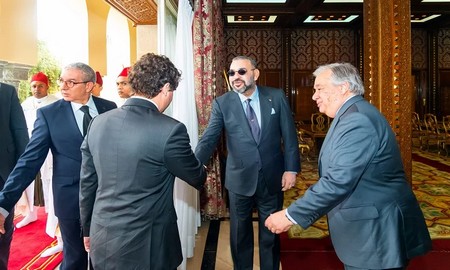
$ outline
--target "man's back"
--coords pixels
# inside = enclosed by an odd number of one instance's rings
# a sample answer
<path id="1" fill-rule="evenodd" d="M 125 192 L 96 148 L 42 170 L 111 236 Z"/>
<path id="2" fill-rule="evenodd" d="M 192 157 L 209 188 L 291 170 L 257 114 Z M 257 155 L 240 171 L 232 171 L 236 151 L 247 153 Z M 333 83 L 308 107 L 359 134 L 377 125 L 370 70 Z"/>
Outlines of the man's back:
<path id="1" fill-rule="evenodd" d="M 83 153 L 83 163 L 81 177 L 81 221 L 92 219 L 90 227 L 84 227 L 84 231 L 89 231 L 91 237 L 96 239 L 96 245 L 91 242 L 91 256 L 96 258 L 95 263 L 108 267 L 131 267 L 144 266 L 149 269 L 161 267 L 161 263 L 166 263 L 165 267 L 172 268 L 167 263 L 169 258 L 174 268 L 181 263 L 181 247 L 178 235 L 177 220 L 173 199 L 174 176 L 177 176 L 197 188 L 203 183 L 205 175 L 201 170 L 202 166 L 195 157 L 189 145 L 189 139 L 185 126 L 177 121 L 159 112 L 152 102 L 136 98 L 129 98 L 122 107 L 99 116 L 93 120 L 86 139 L 81 148 Z M 108 244 L 108 251 L 112 256 L 102 256 L 102 247 L 97 246 L 99 242 Z M 126 247 L 141 247 L 127 254 L 117 255 Z M 92 213 L 88 210 L 93 206 Z M 136 263 L 130 265 L 130 260 Z M 117 233 L 117 237 L 111 236 Z"/>

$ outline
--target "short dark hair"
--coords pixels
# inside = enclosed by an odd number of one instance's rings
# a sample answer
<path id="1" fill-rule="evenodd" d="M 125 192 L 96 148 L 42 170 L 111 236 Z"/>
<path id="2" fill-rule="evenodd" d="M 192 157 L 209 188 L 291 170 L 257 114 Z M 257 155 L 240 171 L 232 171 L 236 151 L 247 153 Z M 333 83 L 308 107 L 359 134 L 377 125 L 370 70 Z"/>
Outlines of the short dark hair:
<path id="1" fill-rule="evenodd" d="M 255 59 L 251 57 L 240 55 L 241 56 L 237 56 L 232 59 L 232 62 L 239 60 L 246 60 L 250 61 L 251 64 L 253 68 L 258 68 L 257 65 L 257 63 Z"/>
<path id="2" fill-rule="evenodd" d="M 170 59 L 163 55 L 158 55 L 151 53 L 147 53 L 140 58 L 130 69 L 129 78 L 129 82 L 136 93 L 144 96 L 148 98 L 152 98 L 156 96 L 161 92 L 161 88 L 167 83 L 170 83 L 171 90 L 175 90 L 177 87 L 181 77 L 181 73 L 170 60 Z"/>

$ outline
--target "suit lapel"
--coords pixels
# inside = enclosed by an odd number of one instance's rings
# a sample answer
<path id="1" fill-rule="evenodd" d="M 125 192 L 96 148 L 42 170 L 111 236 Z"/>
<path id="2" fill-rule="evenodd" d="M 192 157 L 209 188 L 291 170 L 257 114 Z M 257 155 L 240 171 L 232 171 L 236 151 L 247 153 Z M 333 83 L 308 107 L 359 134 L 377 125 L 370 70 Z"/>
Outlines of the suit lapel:
<path id="1" fill-rule="evenodd" d="M 264 130 L 267 130 L 270 124 L 271 115 L 273 106 L 272 103 L 273 98 L 268 93 L 265 89 L 264 87 L 258 87 L 259 95 L 260 108 L 261 118 L 261 140 L 264 134 Z"/>
<path id="2" fill-rule="evenodd" d="M 62 113 L 61 116 L 62 122 L 60 123 L 66 123 L 68 126 L 67 130 L 69 130 L 71 134 L 77 134 L 77 139 L 83 138 L 83 137 L 82 133 L 78 127 L 73 110 L 70 102 L 68 101 L 61 100 L 61 109 Z M 76 130 L 74 129 L 78 130 L 78 133 L 73 133 L 72 130 Z"/>
<path id="3" fill-rule="evenodd" d="M 94 103 L 97 109 L 98 114 L 100 114 L 106 112 L 107 110 L 106 106 L 105 106 L 104 102 L 101 102 L 101 99 L 98 98 L 94 96 L 92 96 Z"/>
<path id="4" fill-rule="evenodd" d="M 236 119 L 237 123 L 244 123 L 241 125 L 245 134 L 254 140 L 248 121 L 245 113 L 240 99 L 238 94 L 233 91 L 233 92 L 230 93 L 230 101 L 229 103 L 231 107 L 232 112 Z"/>

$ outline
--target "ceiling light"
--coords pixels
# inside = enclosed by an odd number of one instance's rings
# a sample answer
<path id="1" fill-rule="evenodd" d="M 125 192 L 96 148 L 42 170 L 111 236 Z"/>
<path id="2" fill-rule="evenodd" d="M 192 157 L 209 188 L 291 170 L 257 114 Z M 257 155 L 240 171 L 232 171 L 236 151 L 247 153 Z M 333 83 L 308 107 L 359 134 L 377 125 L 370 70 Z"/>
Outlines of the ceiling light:
<path id="1" fill-rule="evenodd" d="M 435 14 L 428 16 L 424 15 L 415 17 L 414 15 L 411 15 L 411 23 L 422 23 L 431 20 L 440 16 L 442 15 L 440 14 Z"/>
<path id="2" fill-rule="evenodd" d="M 341 16 L 337 16 L 331 15 L 327 17 L 325 17 L 320 15 L 314 16 L 316 15 L 311 15 L 313 16 L 309 16 L 306 20 L 305 18 L 304 23 L 329 23 L 333 22 L 334 23 L 346 23 L 350 22 L 358 17 L 360 15 L 351 15 L 347 17 L 346 15 Z"/>
<path id="3" fill-rule="evenodd" d="M 260 16 L 253 16 L 255 15 L 247 16 L 236 16 L 230 15 L 228 16 L 227 17 L 227 22 L 230 23 L 274 23 L 277 17 L 277 16 L 272 15 L 267 18 L 268 17 L 264 15 L 259 17 Z"/>
<path id="4" fill-rule="evenodd" d="M 450 1 L 450 0 L 423 0 L 420 2 L 426 2 L 433 3 L 431 2 L 442 3 L 449 3 Z"/>

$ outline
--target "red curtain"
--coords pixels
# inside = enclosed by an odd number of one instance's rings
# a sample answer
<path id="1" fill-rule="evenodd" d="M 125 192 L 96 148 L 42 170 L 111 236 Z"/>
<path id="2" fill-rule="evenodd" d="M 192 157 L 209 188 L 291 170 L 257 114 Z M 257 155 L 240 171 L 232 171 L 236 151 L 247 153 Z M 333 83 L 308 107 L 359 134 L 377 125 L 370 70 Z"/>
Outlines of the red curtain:
<path id="1" fill-rule="evenodd" d="M 213 99 L 225 92 L 223 72 L 225 65 L 223 23 L 221 15 L 222 0 L 194 0 L 194 6 L 193 38 L 194 48 L 194 64 L 196 104 L 199 123 L 199 134 L 202 135 L 207 126 L 211 111 Z M 204 217 L 211 219 L 217 219 L 225 216 L 226 212 L 226 206 L 224 198 L 225 193 L 221 182 L 220 155 L 223 144 L 220 144 L 216 152 L 213 156 L 212 160 L 208 167 L 209 172 L 204 189 L 201 194 L 201 210 Z"/>

